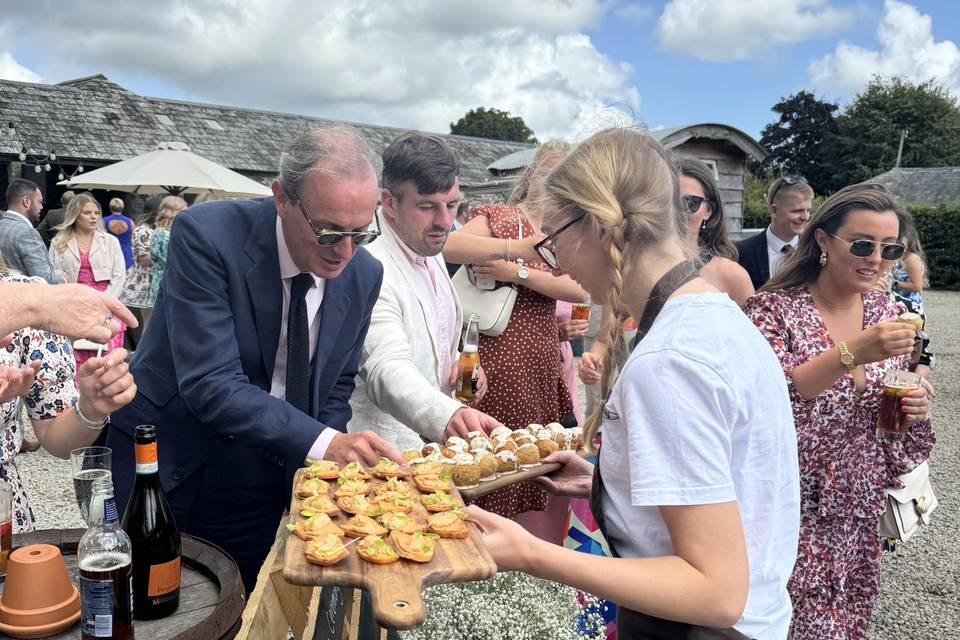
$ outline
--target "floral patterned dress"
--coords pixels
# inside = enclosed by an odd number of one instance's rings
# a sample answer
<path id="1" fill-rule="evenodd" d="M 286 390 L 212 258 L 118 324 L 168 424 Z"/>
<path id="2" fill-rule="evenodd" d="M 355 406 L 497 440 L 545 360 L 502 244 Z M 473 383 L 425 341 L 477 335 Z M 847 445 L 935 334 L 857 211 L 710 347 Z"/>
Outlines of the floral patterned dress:
<path id="1" fill-rule="evenodd" d="M 858 393 L 852 375 L 846 374 L 813 400 L 803 399 L 792 384 L 792 370 L 834 346 L 808 288 L 802 287 L 757 294 L 746 301 L 745 310 L 770 343 L 786 373 L 797 431 L 801 487 L 801 526 L 798 558 L 788 587 L 794 604 L 793 640 L 855 640 L 864 638 L 879 589 L 882 541 L 878 534 L 878 520 L 884 509 L 885 488 L 902 486 L 896 477 L 910 471 L 927 458 L 935 441 L 929 420 L 915 424 L 903 441 L 890 440 L 875 432 L 885 370 L 909 368 L 909 355 L 865 365 L 866 389 Z M 903 308 L 878 291 L 863 293 L 864 328 L 900 314 Z"/>
<path id="2" fill-rule="evenodd" d="M 520 285 L 510 321 L 502 335 L 494 337 L 481 335 L 479 345 L 480 360 L 488 381 L 487 392 L 478 405 L 478 409 L 496 418 L 512 429 L 524 427 L 532 423 L 545 424 L 559 421 L 573 411 L 571 396 L 564 379 L 558 327 L 556 321 L 556 300 Z M 527 511 L 544 511 L 548 503 L 548 494 L 535 483 L 522 483 L 490 494 L 477 502 L 480 506 L 508 517 Z M 516 205 L 483 205 L 470 212 L 471 219 L 479 215 L 485 216 L 492 235 L 498 238 L 517 238 L 521 233 L 517 222 L 522 220 L 522 237 L 529 237 L 535 231 Z M 530 269 L 549 271 L 547 264 L 537 261 L 524 263 Z"/>
<path id="3" fill-rule="evenodd" d="M 152 239 L 154 234 L 154 229 L 146 224 L 142 224 L 134 228 L 132 239 L 133 263 L 127 272 L 124 288 L 121 294 L 121 301 L 129 307 L 142 308 L 152 308 L 151 289 L 151 284 L 153 273 L 153 265 L 142 265 L 138 260 L 150 256 Z"/>
<path id="4" fill-rule="evenodd" d="M 170 234 L 169 230 L 161 228 L 155 230 L 151 241 L 150 250 L 150 254 L 153 265 L 153 272 L 150 287 L 150 301 L 149 308 L 155 306 L 167 258 Z"/>
<path id="5" fill-rule="evenodd" d="M 14 331 L 11 345 L 0 350 L 0 365 L 12 367 L 24 367 L 34 360 L 41 362 L 34 384 L 24 397 L 9 401 L 0 405 L 0 426 L 3 430 L 0 436 L 0 481 L 11 486 L 13 495 L 13 533 L 20 533 L 33 530 L 34 518 L 26 496 L 15 458 L 19 451 L 23 436 L 19 421 L 23 402 L 31 420 L 45 420 L 54 418 L 64 410 L 72 406 L 78 395 L 74 379 L 74 361 L 69 341 L 62 336 L 30 328 Z M 0 272 L 0 279 L 13 282 L 45 282 L 41 279 L 29 278 Z"/>

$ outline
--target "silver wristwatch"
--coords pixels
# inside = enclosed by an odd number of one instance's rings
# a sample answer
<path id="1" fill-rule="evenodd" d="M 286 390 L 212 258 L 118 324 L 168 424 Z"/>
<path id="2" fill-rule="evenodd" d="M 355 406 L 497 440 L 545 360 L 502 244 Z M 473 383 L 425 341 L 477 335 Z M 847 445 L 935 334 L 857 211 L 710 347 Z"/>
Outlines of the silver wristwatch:
<path id="1" fill-rule="evenodd" d="M 528 278 L 529 274 L 529 270 L 525 267 L 523 263 L 523 259 L 519 258 L 515 261 L 518 265 L 517 278 L 518 283 Z"/>

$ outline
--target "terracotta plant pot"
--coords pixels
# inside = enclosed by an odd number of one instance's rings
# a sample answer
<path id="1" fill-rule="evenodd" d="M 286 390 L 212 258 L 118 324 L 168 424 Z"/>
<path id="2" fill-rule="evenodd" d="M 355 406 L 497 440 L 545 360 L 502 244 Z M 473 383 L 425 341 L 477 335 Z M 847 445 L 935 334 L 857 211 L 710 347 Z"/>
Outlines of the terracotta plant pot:
<path id="1" fill-rule="evenodd" d="M 10 555 L 3 593 L 0 597 L 0 631 L 15 637 L 39 637 L 52 634 L 75 623 L 80 614 L 80 599 L 78 590 L 70 580 L 61 552 L 57 547 L 46 544 L 36 544 L 19 548 Z"/>

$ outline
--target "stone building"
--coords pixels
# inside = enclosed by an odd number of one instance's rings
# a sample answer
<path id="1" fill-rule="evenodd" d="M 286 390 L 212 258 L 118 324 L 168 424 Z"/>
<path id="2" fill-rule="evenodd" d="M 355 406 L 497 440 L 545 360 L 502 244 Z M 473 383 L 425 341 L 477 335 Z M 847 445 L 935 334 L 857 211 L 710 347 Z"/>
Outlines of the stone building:
<path id="1" fill-rule="evenodd" d="M 0 200 L 10 179 L 24 176 L 40 184 L 47 203 L 54 207 L 64 189 L 57 185 L 61 172 L 67 176 L 129 158 L 153 150 L 160 141 L 184 142 L 195 153 L 266 184 L 275 176 L 281 150 L 288 141 L 308 130 L 338 122 L 321 118 L 243 108 L 146 97 L 133 93 L 100 74 L 51 85 L 0 80 Z M 499 158 L 532 145 L 452 135 L 443 136 L 458 154 L 462 163 L 462 183 L 479 184 L 494 179 L 486 167 Z M 363 124 L 354 125 L 380 151 L 404 129 Z M 97 193 L 105 201 L 112 194 Z"/>

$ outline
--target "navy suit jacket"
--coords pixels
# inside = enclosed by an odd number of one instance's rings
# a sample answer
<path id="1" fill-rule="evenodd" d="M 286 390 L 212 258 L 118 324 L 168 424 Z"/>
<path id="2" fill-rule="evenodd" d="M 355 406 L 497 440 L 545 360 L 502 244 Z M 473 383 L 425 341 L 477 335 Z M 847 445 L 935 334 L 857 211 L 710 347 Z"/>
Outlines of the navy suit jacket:
<path id="1" fill-rule="evenodd" d="M 759 233 L 736 243 L 736 247 L 738 251 L 738 262 L 749 274 L 755 290 L 757 291 L 770 279 L 768 248 L 767 250 L 766 228 Z"/>
<path id="2" fill-rule="evenodd" d="M 284 307 L 275 227 L 276 211 L 273 199 L 210 202 L 191 208 L 177 216 L 171 234 L 168 259 L 153 316 L 130 364 L 138 389 L 135 400 L 112 416 L 108 442 L 113 448 L 113 475 L 119 505 L 126 502 L 134 480 L 132 437 L 137 424 L 155 424 L 158 430 L 161 482 L 168 492 L 218 453 L 218 444 L 227 442 L 260 452 L 266 467 L 285 466 L 287 478 L 299 466 L 325 425 L 344 432 L 351 415 L 349 402 L 372 309 L 379 295 L 383 266 L 361 247 L 338 278 L 325 281 L 318 340 L 312 366 L 310 393 L 314 416 L 309 416 L 269 394 Z M 238 472 L 257 475 L 258 468 L 242 468 Z"/>

